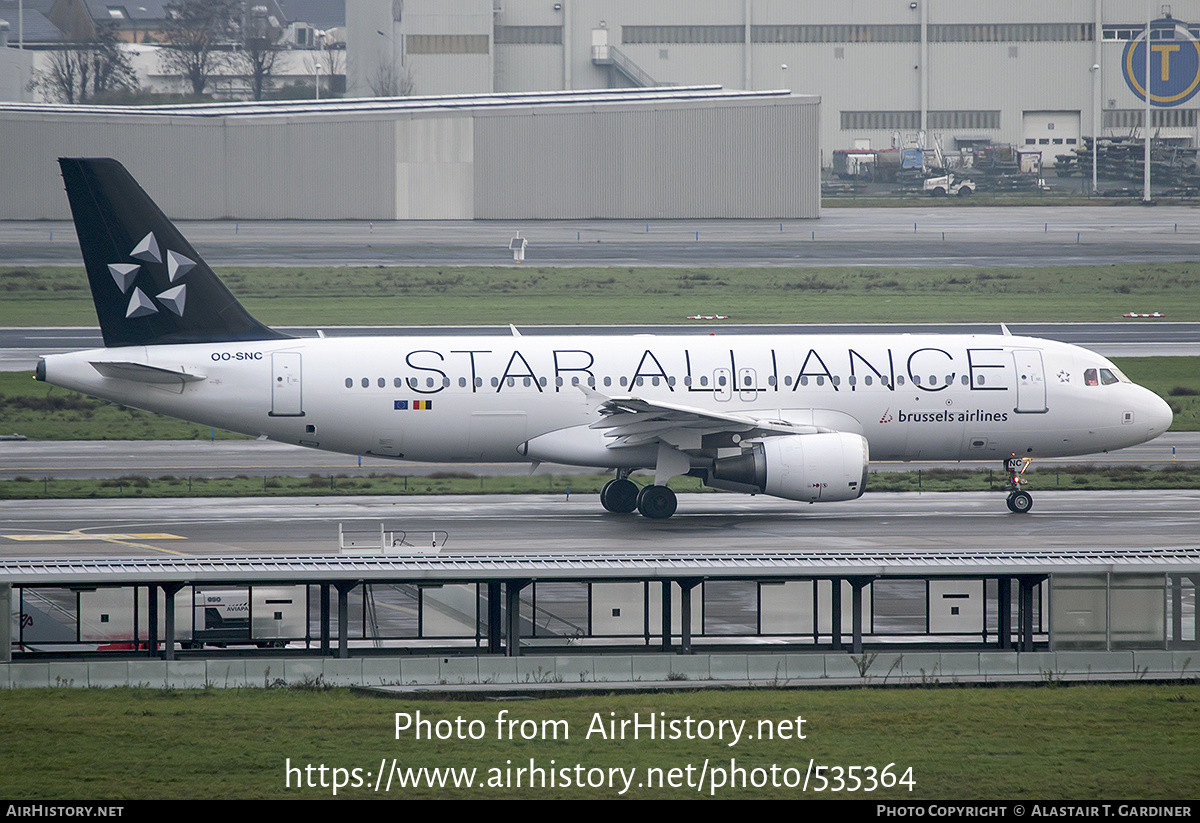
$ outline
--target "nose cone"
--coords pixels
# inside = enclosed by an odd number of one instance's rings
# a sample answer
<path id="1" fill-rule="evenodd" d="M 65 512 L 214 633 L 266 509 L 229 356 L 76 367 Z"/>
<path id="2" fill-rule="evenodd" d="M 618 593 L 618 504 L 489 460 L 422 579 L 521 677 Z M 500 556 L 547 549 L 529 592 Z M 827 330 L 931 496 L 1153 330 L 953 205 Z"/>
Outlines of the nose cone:
<path id="1" fill-rule="evenodd" d="M 1173 418 L 1173 414 L 1170 407 L 1162 398 L 1146 389 L 1140 420 L 1148 427 L 1147 440 L 1153 439 L 1166 431 L 1171 425 Z"/>

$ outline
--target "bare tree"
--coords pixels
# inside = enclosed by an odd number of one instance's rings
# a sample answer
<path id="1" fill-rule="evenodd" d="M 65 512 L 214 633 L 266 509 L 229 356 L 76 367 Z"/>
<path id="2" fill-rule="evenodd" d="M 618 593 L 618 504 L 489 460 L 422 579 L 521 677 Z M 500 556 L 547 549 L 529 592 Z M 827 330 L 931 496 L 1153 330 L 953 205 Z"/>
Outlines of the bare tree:
<path id="1" fill-rule="evenodd" d="M 375 97 L 390 97 L 409 96 L 413 93 L 414 81 L 411 73 L 407 68 L 401 69 L 393 62 L 381 55 L 373 73 L 368 80 L 368 85 Z"/>
<path id="2" fill-rule="evenodd" d="M 333 96 L 345 92 L 344 78 L 346 67 L 345 44 L 332 42 L 325 45 L 323 35 L 318 34 L 318 42 L 322 44 L 307 54 L 304 60 L 305 69 L 316 78 L 317 90 L 317 97 Z M 340 76 L 342 80 L 341 84 L 335 83 L 335 78 Z"/>
<path id="3" fill-rule="evenodd" d="M 163 24 L 164 46 L 160 59 L 164 69 L 170 73 L 178 73 L 191 87 L 196 96 L 203 94 L 212 76 L 229 64 L 230 53 L 223 48 L 234 40 L 237 26 L 235 20 L 241 5 L 233 0 L 175 0 L 164 7 L 167 13 Z"/>
<path id="4" fill-rule="evenodd" d="M 244 5 L 241 28 L 242 32 L 242 48 L 237 54 L 237 59 L 249 80 L 253 100 L 261 100 L 265 87 L 270 85 L 283 31 L 281 20 L 270 14 L 267 6 L 248 2 Z"/>
<path id="5" fill-rule="evenodd" d="M 70 104 L 96 102 L 123 91 L 136 91 L 138 84 L 129 55 L 121 49 L 115 28 L 109 25 L 97 26 L 94 36 L 83 42 L 72 44 L 51 53 L 45 68 L 36 71 L 29 85 L 30 90 L 40 91 L 46 98 Z"/>

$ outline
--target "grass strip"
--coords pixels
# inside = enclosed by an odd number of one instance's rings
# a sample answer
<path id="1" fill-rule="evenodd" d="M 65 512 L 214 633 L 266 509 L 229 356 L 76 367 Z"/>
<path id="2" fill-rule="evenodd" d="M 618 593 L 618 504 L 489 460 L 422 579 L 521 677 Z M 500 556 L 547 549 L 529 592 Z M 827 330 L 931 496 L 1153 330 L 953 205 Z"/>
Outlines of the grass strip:
<path id="1" fill-rule="evenodd" d="M 921 322 L 1036 322 L 1115 321 L 1128 311 L 1163 311 L 1174 321 L 1200 321 L 1200 263 L 1157 263 L 1098 266 L 941 268 L 865 267 L 620 268 L 486 267 L 236 267 L 218 272 L 230 289 L 253 314 L 268 325 L 392 325 L 400 318 L 419 318 L 424 325 L 539 324 L 686 324 L 689 314 L 723 314 L 736 323 Z M 95 326 L 96 320 L 83 269 L 75 267 L 31 267 L 0 270 L 0 326 Z M 720 323 L 697 323 L 710 331 Z"/>
<path id="2" fill-rule="evenodd" d="M 811 760 L 829 766 L 892 766 L 895 774 L 911 768 L 915 786 L 839 793 L 770 786 L 726 787 L 714 792 L 720 798 L 939 799 L 1172 800 L 1200 797 L 1200 687 L 1192 679 L 1164 685 L 1064 686 L 1050 678 L 1041 687 L 706 691 L 689 693 L 623 694 L 503 703 L 380 699 L 310 681 L 299 688 L 160 690 L 147 688 L 14 690 L 0 693 L 1 794 L 8 800 L 251 798 L 331 798 L 332 788 L 288 787 L 285 768 L 316 764 L 375 773 L 383 762 L 401 767 L 475 769 L 476 783 L 509 776 L 532 759 L 543 768 L 634 769 L 636 777 L 626 798 L 709 797 L 686 783 L 689 767 L 694 781 L 705 762 L 712 768 L 795 769 L 802 779 Z M 641 718 L 745 721 L 751 740 L 646 739 L 604 739 L 587 731 L 598 721 L 632 719 L 636 712 Z M 339 789 L 338 798 L 617 798 L 615 788 L 527 787 L 517 788 L 398 788 L 376 794 L 372 785 Z M 395 712 L 418 712 L 427 721 L 479 721 L 483 739 L 415 740 L 411 732 L 396 733 Z M 533 721 L 537 739 L 497 739 L 497 717 L 507 709 L 506 720 Z M 765 730 L 803 716 L 804 739 L 772 739 Z M 640 785 L 651 774 L 666 775 L 678 768 L 680 787 Z"/>

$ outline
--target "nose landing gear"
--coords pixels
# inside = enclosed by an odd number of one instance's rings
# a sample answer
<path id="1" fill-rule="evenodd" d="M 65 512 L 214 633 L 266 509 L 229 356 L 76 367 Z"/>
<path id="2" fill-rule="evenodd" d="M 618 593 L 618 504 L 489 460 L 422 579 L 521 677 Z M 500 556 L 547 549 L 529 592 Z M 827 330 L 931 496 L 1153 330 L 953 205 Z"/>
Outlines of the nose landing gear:
<path id="1" fill-rule="evenodd" d="M 1021 488 L 1027 481 L 1023 477 L 1024 472 L 1032 462 L 1032 458 L 1018 458 L 1014 456 L 1005 460 L 1005 466 L 1006 478 L 1005 487 L 1008 492 L 1006 503 L 1010 511 L 1017 514 L 1026 514 L 1032 509 L 1033 503 L 1032 495 Z"/>

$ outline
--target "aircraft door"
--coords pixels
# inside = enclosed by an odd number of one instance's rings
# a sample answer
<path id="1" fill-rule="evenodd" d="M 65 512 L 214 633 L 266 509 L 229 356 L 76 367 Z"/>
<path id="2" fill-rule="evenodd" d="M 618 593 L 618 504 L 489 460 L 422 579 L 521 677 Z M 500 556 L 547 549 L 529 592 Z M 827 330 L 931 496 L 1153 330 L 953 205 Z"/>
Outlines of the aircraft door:
<path id="1" fill-rule="evenodd" d="M 272 355 L 272 405 L 270 416 L 304 416 L 302 405 L 302 379 L 301 354 L 297 352 L 277 352 Z"/>
<path id="2" fill-rule="evenodd" d="M 732 397 L 732 375 L 730 369 L 719 368 L 714 371 L 713 384 L 713 389 L 715 398 L 720 401 L 729 401 Z"/>
<path id="3" fill-rule="evenodd" d="M 1041 352 L 1037 350 L 1015 350 L 1013 354 L 1016 368 L 1017 390 L 1017 404 L 1015 409 L 1016 413 L 1044 413 L 1048 411 L 1044 369 Z"/>

